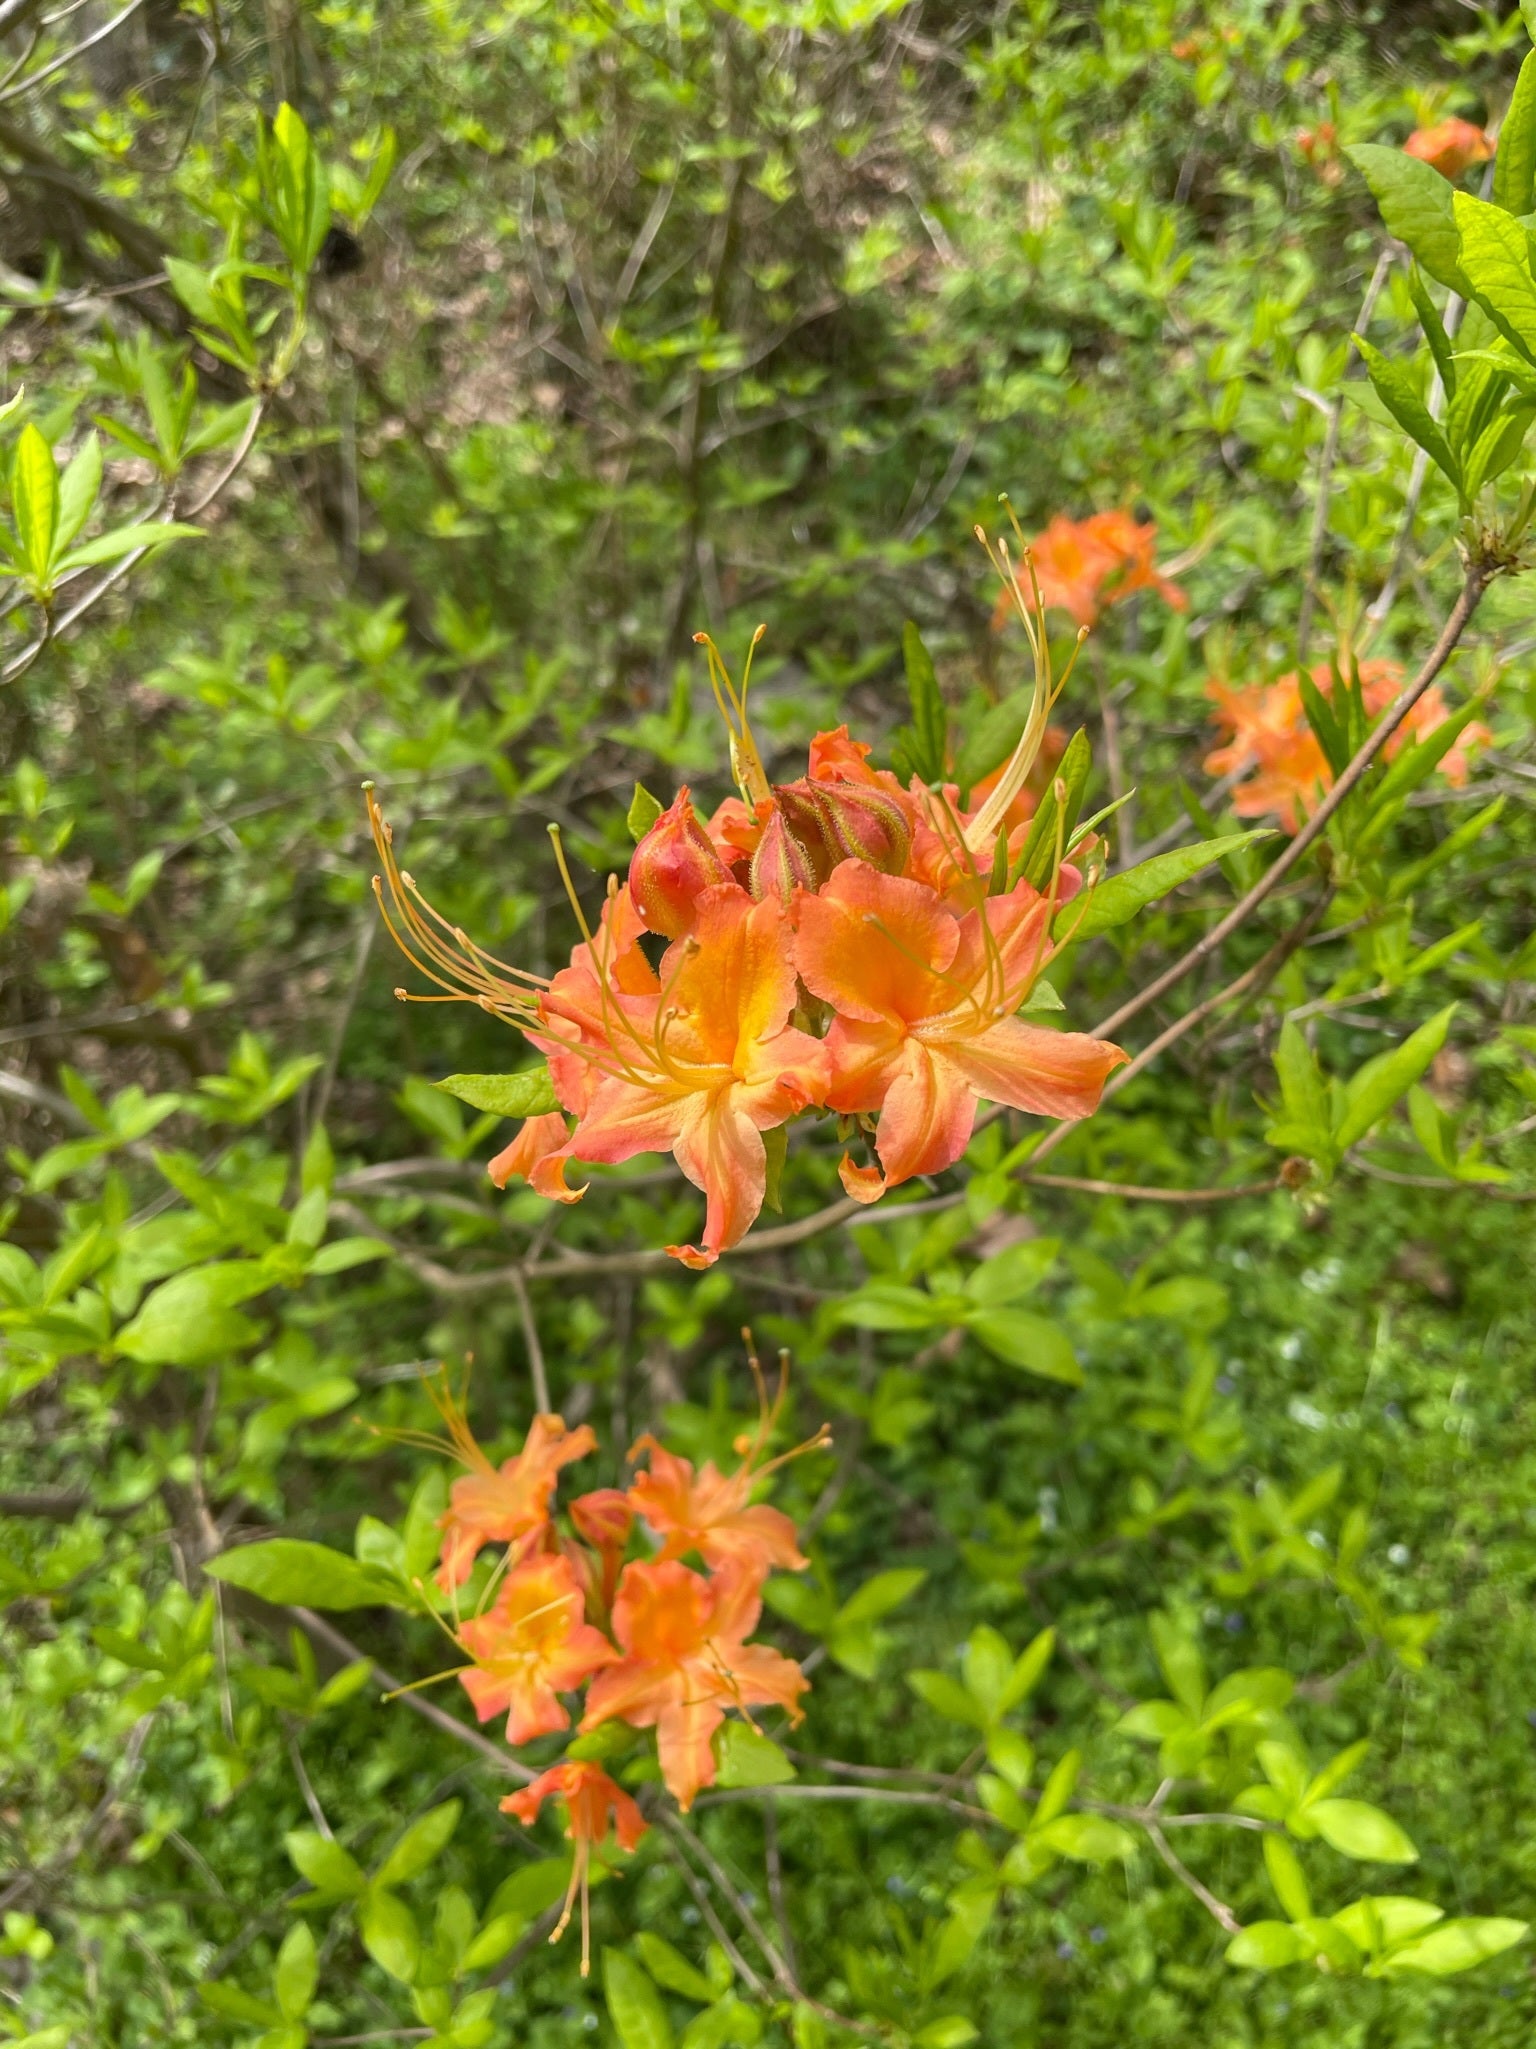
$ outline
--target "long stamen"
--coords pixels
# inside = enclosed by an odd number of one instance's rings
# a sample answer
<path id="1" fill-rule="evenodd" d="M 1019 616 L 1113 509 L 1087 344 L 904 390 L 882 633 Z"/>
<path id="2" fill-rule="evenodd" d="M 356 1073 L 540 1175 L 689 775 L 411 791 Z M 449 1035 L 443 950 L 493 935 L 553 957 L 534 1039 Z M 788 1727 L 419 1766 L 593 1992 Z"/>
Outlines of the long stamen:
<path id="1" fill-rule="evenodd" d="M 472 1665 L 467 1664 L 449 1668 L 430 1676 L 399 1687 L 381 1696 L 381 1700 L 386 1703 L 447 1679 L 457 1676 L 464 1671 L 472 1669 Z"/>
<path id="2" fill-rule="evenodd" d="M 751 642 L 741 688 L 738 692 L 713 638 L 706 631 L 694 634 L 695 643 L 705 647 L 712 689 L 729 737 L 733 775 L 747 803 L 754 807 L 770 799 L 770 785 L 751 727 L 747 709 L 747 692 L 752 655 L 766 632 L 766 625 L 758 625 Z"/>

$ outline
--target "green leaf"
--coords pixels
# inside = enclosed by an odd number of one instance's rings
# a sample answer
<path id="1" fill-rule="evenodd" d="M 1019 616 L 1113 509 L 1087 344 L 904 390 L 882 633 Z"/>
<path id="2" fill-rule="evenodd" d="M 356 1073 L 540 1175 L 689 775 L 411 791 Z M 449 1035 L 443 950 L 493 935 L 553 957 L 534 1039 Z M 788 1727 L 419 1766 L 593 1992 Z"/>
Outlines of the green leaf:
<path id="1" fill-rule="evenodd" d="M 1310 1892 L 1299 1858 L 1288 1840 L 1279 1834 L 1267 1833 L 1262 1840 L 1264 1861 L 1272 1884 L 1283 1911 L 1294 1921 L 1305 1920 L 1312 1912 Z"/>
<path id="2" fill-rule="evenodd" d="M 1136 1839 L 1128 1829 L 1106 1817 L 1086 1814 L 1067 1814 L 1033 1833 L 1051 1848 L 1078 1861 L 1099 1864 L 1130 1857 L 1136 1849 Z"/>
<path id="3" fill-rule="evenodd" d="M 1041 1630 L 1019 1656 L 1014 1665 L 1012 1673 L 998 1700 L 997 1713 L 1007 1713 L 1020 1703 L 1035 1687 L 1050 1661 L 1056 1645 L 1054 1626 Z"/>
<path id="4" fill-rule="evenodd" d="M 1158 855 L 1121 874 L 1101 880 L 1088 895 L 1064 906 L 1055 919 L 1052 935 L 1060 941 L 1070 937 L 1084 940 L 1127 923 L 1149 904 L 1234 853 L 1274 835 L 1270 829 L 1255 829 Z"/>
<path id="5" fill-rule="evenodd" d="M 1389 1973 L 1419 1972 L 1434 1976 L 1447 1976 L 1467 1970 L 1523 1940 L 1530 1928 L 1525 1921 L 1499 1917 L 1470 1917 L 1446 1921 L 1392 1952 L 1379 1967 Z"/>
<path id="6" fill-rule="evenodd" d="M 874 1331 L 917 1331 L 950 1324 L 951 1319 L 947 1308 L 926 1292 L 891 1281 L 875 1280 L 868 1283 L 837 1306 L 835 1313 L 839 1322 Z"/>
<path id="7" fill-rule="evenodd" d="M 29 422 L 22 430 L 13 457 L 11 477 L 12 514 L 23 559 L 35 579 L 46 584 L 50 571 L 58 522 L 59 479 L 53 452 L 35 423 Z"/>
<path id="8" fill-rule="evenodd" d="M 150 550 L 182 538 L 205 538 L 202 528 L 170 520 L 131 525 L 111 530 L 68 552 L 57 565 L 60 570 L 91 566 L 114 561 L 139 549 Z"/>
<path id="9" fill-rule="evenodd" d="M 1407 1896 L 1365 1896 L 1340 1910 L 1332 1918 L 1362 1952 L 1372 1954 L 1394 1947 L 1444 1919 L 1443 1910 L 1431 1903 Z"/>
<path id="10" fill-rule="evenodd" d="M 461 1959 L 461 1970 L 470 1973 L 486 1968 L 499 1961 L 513 1946 L 529 1925 L 527 1917 L 519 1914 L 502 1914 L 488 1920 L 467 1946 Z"/>
<path id="11" fill-rule="evenodd" d="M 1091 766 L 1091 749 L 1085 729 L 1074 733 L 1037 809 L 1010 881 L 1022 877 L 1038 889 L 1045 889 L 1055 869 L 1058 837 L 1063 848 L 1069 843 L 1076 823 Z M 1057 800 L 1057 783 L 1064 787 L 1065 803 L 1059 806 Z"/>
<path id="12" fill-rule="evenodd" d="M 1082 1751 L 1074 1748 L 1069 1750 L 1052 1770 L 1042 1791 L 1036 1811 L 1033 1828 L 1034 1833 L 1045 1830 L 1063 1811 L 1075 1787 L 1082 1766 Z"/>
<path id="13" fill-rule="evenodd" d="M 1071 1386 L 1083 1386 L 1085 1377 L 1070 1339 L 1060 1324 L 1029 1311 L 1014 1309 L 990 1309 L 970 1311 L 965 1318 L 966 1327 L 995 1356 L 1034 1375 Z"/>
<path id="14" fill-rule="evenodd" d="M 431 1085 L 480 1111 L 508 1118 L 525 1118 L 557 1110 L 559 1106 L 546 1065 L 507 1075 L 477 1075 L 455 1074 Z"/>
<path id="15" fill-rule="evenodd" d="M 405 1608 L 411 1606 L 400 1583 L 392 1577 L 326 1546 L 301 1540 L 280 1538 L 243 1546 L 220 1554 L 204 1566 L 209 1576 L 242 1588 L 276 1604 L 335 1610 L 381 1605 Z"/>
<path id="16" fill-rule="evenodd" d="M 893 1610 L 920 1588 L 928 1576 L 924 1568 L 896 1568 L 875 1575 L 858 1588 L 837 1612 L 836 1621 L 840 1627 L 849 1627 L 873 1621 Z"/>
<path id="17" fill-rule="evenodd" d="M 1453 205 L 1454 190 L 1446 179 L 1428 165 L 1393 147 L 1365 144 L 1345 150 L 1360 171 L 1375 198 L 1388 233 L 1406 244 L 1432 278 L 1466 296 L 1467 281 L 1461 267 L 1460 242 Z"/>
<path id="18" fill-rule="evenodd" d="M 1309 1957 L 1313 1953 L 1305 1938 L 1289 1923 L 1273 1920 L 1263 1920 L 1248 1925 L 1233 1938 L 1225 1953 L 1227 1961 L 1237 1966 L 1264 1971 L 1281 1968 Z"/>
<path id="19" fill-rule="evenodd" d="M 1458 190 L 1452 192 L 1454 216 L 1460 239 L 1460 261 L 1473 295 L 1509 340 L 1529 355 L 1536 346 L 1536 278 L 1532 277 L 1530 236 L 1521 224 L 1500 208 Z"/>
<path id="20" fill-rule="evenodd" d="M 290 1832 L 283 1839 L 290 1860 L 301 1875 L 319 1892 L 340 1897 L 356 1897 L 365 1890 L 367 1881 L 361 1867 L 342 1846 L 311 1830 Z"/>
<path id="21" fill-rule="evenodd" d="M 650 1979 L 635 1961 L 621 1950 L 605 1949 L 602 1954 L 603 1988 L 610 2018 L 623 2049 L 672 2049 L 673 2033 L 662 2003 Z"/>
<path id="22" fill-rule="evenodd" d="M 271 1273 L 261 1261 L 228 1259 L 179 1273 L 157 1287 L 114 1340 L 118 1352 L 143 1364 L 196 1365 L 246 1346 L 261 1335 L 261 1326 L 235 1310 L 235 1306 L 266 1290 L 271 1284 Z"/>
<path id="23" fill-rule="evenodd" d="M 302 2020 L 312 2000 L 318 1978 L 318 1962 L 313 1934 L 307 1922 L 295 1922 L 283 1942 L 275 1965 L 273 1981 L 275 1998 L 285 2021 L 296 2022 Z"/>
<path id="24" fill-rule="evenodd" d="M 1398 1047 L 1367 1062 L 1348 1082 L 1345 1091 L 1343 1116 L 1332 1134 L 1336 1145 L 1343 1151 L 1361 1139 L 1427 1070 L 1441 1048 L 1457 1006 L 1453 1003 L 1428 1020 Z"/>
<path id="25" fill-rule="evenodd" d="M 1174 1697 L 1189 1716 L 1198 1718 L 1204 1709 L 1206 1690 L 1205 1665 L 1198 1646 L 1189 1630 L 1172 1616 L 1159 1612 L 1149 1617 L 1148 1628 L 1159 1665 Z"/>
<path id="26" fill-rule="evenodd" d="M 1460 468 L 1439 424 L 1434 419 L 1405 366 L 1386 357 L 1358 333 L 1353 339 L 1376 391 L 1401 428 L 1417 446 L 1424 450 L 1460 492 L 1462 482 Z"/>
<path id="27" fill-rule="evenodd" d="M 370 1887 L 363 1897 L 358 1914 L 358 1930 L 366 1949 L 385 1972 L 397 1981 L 408 1984 L 414 1981 L 420 1962 L 420 1938 L 415 1918 L 407 1904 L 392 1893 Z"/>
<path id="28" fill-rule="evenodd" d="M 410 1826 L 393 1846 L 374 1876 L 374 1884 L 385 1887 L 397 1886 L 418 1874 L 440 1854 L 455 1831 L 462 1809 L 462 1802 L 451 1800 L 429 1811 Z"/>
<path id="29" fill-rule="evenodd" d="M 987 1753 L 989 1762 L 1012 1791 L 1019 1794 L 1029 1784 L 1034 1772 L 1035 1756 L 1033 1745 L 1019 1732 L 1007 1726 L 990 1727 L 987 1738 Z"/>
<path id="30" fill-rule="evenodd" d="M 955 1677 L 941 1672 L 921 1669 L 907 1672 L 907 1684 L 926 1704 L 943 1717 L 982 1729 L 987 1727 L 989 1717 L 987 1711 Z"/>
<path id="31" fill-rule="evenodd" d="M 1308 1802 L 1305 1813 L 1325 1842 L 1351 1859 L 1384 1863 L 1408 1863 L 1417 1861 L 1418 1852 L 1403 1830 L 1383 1810 L 1357 1800 L 1327 1798 Z"/>
<path id="32" fill-rule="evenodd" d="M 961 2049 L 978 2038 L 979 2031 L 971 2020 L 962 2015 L 945 2015 L 928 2023 L 913 2036 L 914 2049 Z"/>
<path id="33" fill-rule="evenodd" d="M 256 2026 L 269 2026 L 279 2024 L 283 2017 L 275 2006 L 257 1999 L 234 1985 L 218 1980 L 198 1985 L 198 1997 L 205 2006 L 224 2017 Z"/>
<path id="34" fill-rule="evenodd" d="M 647 1972 L 657 1985 L 705 2005 L 713 2005 L 718 1995 L 708 1978 L 685 1958 L 670 1942 L 650 1931 L 640 1931 L 634 1940 Z"/>
<path id="35" fill-rule="evenodd" d="M 746 1721 L 726 1719 L 716 1731 L 711 1746 L 717 1768 L 716 1783 L 725 1788 L 760 1787 L 786 1783 L 796 1777 L 795 1768 L 779 1746 Z"/>
<path id="36" fill-rule="evenodd" d="M 903 626 L 902 647 L 913 724 L 906 739 L 906 752 L 911 772 L 928 785 L 942 781 L 946 771 L 947 739 L 947 715 L 933 663 L 915 624 L 909 620 Z"/>
<path id="37" fill-rule="evenodd" d="M 626 823 L 633 841 L 638 844 L 662 814 L 665 807 L 640 783 L 636 780 L 632 800 L 626 816 Z"/>
<path id="38" fill-rule="evenodd" d="M 92 434 L 86 437 L 60 478 L 55 549 L 63 549 L 72 541 L 89 516 L 99 491 L 103 468 L 100 441 Z"/>
<path id="39" fill-rule="evenodd" d="M 979 1264 L 966 1279 L 965 1290 L 967 1297 L 979 1307 L 993 1307 L 1014 1302 L 1034 1289 L 1054 1264 L 1060 1249 L 1060 1239 L 1036 1238 L 1012 1246 Z"/>

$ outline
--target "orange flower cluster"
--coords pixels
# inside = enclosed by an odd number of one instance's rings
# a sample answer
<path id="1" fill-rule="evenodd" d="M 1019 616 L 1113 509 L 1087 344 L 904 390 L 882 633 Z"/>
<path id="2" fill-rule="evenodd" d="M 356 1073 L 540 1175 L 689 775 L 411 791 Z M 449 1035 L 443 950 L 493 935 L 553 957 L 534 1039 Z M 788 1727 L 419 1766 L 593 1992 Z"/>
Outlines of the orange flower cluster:
<path id="1" fill-rule="evenodd" d="M 1298 674 L 1292 672 L 1267 685 L 1235 688 L 1214 680 L 1207 688 L 1217 707 L 1217 719 L 1230 735 L 1229 741 L 1206 756 L 1204 767 L 1212 775 L 1247 774 L 1234 791 L 1233 806 L 1239 817 L 1275 816 L 1285 832 L 1294 835 L 1334 780 L 1324 752 L 1305 715 Z M 1405 680 L 1400 665 L 1389 660 L 1373 659 L 1359 663 L 1358 673 L 1365 710 L 1374 721 L 1390 705 Z M 1432 686 L 1419 698 L 1384 750 L 1389 760 L 1411 739 L 1424 739 L 1449 716 L 1439 689 Z M 1488 728 L 1475 720 L 1465 728 L 1439 763 L 1438 772 L 1458 788 L 1467 781 L 1470 750 L 1491 738 Z M 1324 663 L 1312 668 L 1311 679 L 1324 698 L 1332 697 L 1334 664 Z"/>
<path id="2" fill-rule="evenodd" d="M 394 937 L 425 977 L 517 1025 L 545 1056 L 559 1110 L 531 1117 L 489 1167 L 498 1186 L 519 1175 L 547 1199 L 574 1203 L 585 1191 L 565 1179 L 571 1162 L 611 1163 L 666 1150 L 707 1199 L 700 1243 L 666 1248 L 689 1267 L 705 1267 L 741 1239 L 762 1209 L 769 1181 L 765 1136 L 806 1112 L 834 1112 L 875 1158 L 840 1163 L 846 1192 L 868 1202 L 902 1181 L 950 1168 L 967 1148 L 980 1099 L 1063 1119 L 1090 1115 L 1122 1051 L 1092 1038 L 1028 1025 L 1017 1015 L 1062 942 L 1053 935 L 1058 911 L 1082 889 L 1095 841 L 1052 845 L 1042 887 L 1023 876 L 1022 857 L 1037 801 L 1030 779 L 1047 740 L 1053 689 L 1043 628 L 1025 612 L 1036 656 L 1036 688 L 1025 730 L 1010 761 L 963 805 L 955 786 L 903 785 L 841 727 L 813 739 L 804 777 L 771 785 L 747 722 L 746 677 L 738 691 L 704 635 L 739 791 L 702 820 L 683 787 L 637 844 L 625 887 L 612 878 L 594 931 L 570 891 L 583 931 L 566 967 L 547 981 L 492 959 L 433 911 L 394 860 L 391 833 L 369 791 L 370 818 L 389 887 L 374 883 Z M 1144 578 L 1131 555 L 1120 556 L 1128 576 Z"/>
<path id="3" fill-rule="evenodd" d="M 1064 610 L 1081 627 L 1092 627 L 1107 607 L 1142 589 L 1150 588 L 1175 609 L 1184 610 L 1188 596 L 1154 565 L 1157 525 L 1137 522 L 1127 511 L 1110 510 L 1076 522 L 1059 514 L 1029 543 L 1027 562 L 1016 572 L 1023 591 L 1029 595 L 1031 571 L 1043 607 Z M 1000 630 L 1015 609 L 1010 593 L 1002 593 L 992 618 L 994 630 Z"/>
<path id="4" fill-rule="evenodd" d="M 1414 130 L 1404 145 L 1404 152 L 1426 163 L 1448 179 L 1460 178 L 1470 166 L 1488 161 L 1494 155 L 1494 143 L 1482 128 L 1460 117 L 1449 117 L 1424 128 Z"/>
<path id="5" fill-rule="evenodd" d="M 454 1602 L 454 1641 L 469 1661 L 456 1672 L 481 1722 L 505 1714 L 507 1741 L 518 1746 L 571 1728 L 570 1695 L 586 1688 L 583 1735 L 614 1719 L 656 1732 L 661 1777 L 684 1811 L 717 1774 L 712 1739 L 727 1715 L 772 1704 L 798 1722 L 806 1680 L 797 1663 L 768 1646 L 748 1642 L 760 1618 L 762 1585 L 771 1570 L 804 1568 L 791 1519 L 751 1495 L 779 1460 L 762 1462 L 779 1410 L 763 1399 L 758 1431 L 736 1441 L 741 1464 L 727 1474 L 708 1461 L 700 1468 L 644 1435 L 629 1456 L 649 1460 L 627 1490 L 599 1489 L 568 1502 L 568 1529 L 556 1521 L 555 1494 L 562 1468 L 596 1449 L 595 1433 L 550 1414 L 535 1416 L 521 1451 L 496 1467 L 475 1442 L 462 1408 L 443 1382 L 430 1388 L 450 1435 L 420 1441 L 451 1453 L 469 1470 L 452 1483 L 442 1528 L 437 1585 Z M 612 1826 L 622 1849 L 634 1849 L 647 1829 L 637 1802 L 590 1759 L 573 1757 L 545 1771 L 501 1806 L 530 1825 L 547 1797 L 562 1799 L 576 1856 L 557 1940 L 581 1898 L 584 1972 L 587 1968 L 587 1882 L 591 1852 Z M 504 1546 L 472 1616 L 458 1619 L 458 1594 L 487 1545 Z M 637 1524 L 659 1541 L 652 1555 L 626 1558 Z M 824 1430 L 799 1450 L 822 1448 L 829 1440 Z"/>

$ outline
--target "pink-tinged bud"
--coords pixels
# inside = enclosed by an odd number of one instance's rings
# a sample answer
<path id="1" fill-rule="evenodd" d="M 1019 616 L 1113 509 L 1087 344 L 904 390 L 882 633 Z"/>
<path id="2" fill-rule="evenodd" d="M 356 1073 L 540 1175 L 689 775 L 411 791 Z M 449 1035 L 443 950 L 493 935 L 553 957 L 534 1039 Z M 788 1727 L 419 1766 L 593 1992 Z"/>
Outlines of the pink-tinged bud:
<path id="1" fill-rule="evenodd" d="M 791 828 L 783 812 L 776 804 L 769 816 L 750 865 L 749 894 L 757 901 L 773 896 L 788 909 L 797 888 L 816 890 L 831 870 L 821 852 L 820 835 L 808 845 Z"/>
<path id="2" fill-rule="evenodd" d="M 811 844 L 813 832 L 819 838 L 831 867 L 849 858 L 860 859 L 881 873 L 900 875 L 905 869 L 912 846 L 912 821 L 900 797 L 873 785 L 842 781 L 804 780 L 775 790 L 775 799 L 797 833 Z"/>
<path id="3" fill-rule="evenodd" d="M 628 885 L 631 898 L 648 930 L 673 939 L 685 937 L 694 927 L 698 897 L 705 889 L 732 881 L 732 876 L 693 811 L 686 785 L 639 842 L 631 862 Z"/>

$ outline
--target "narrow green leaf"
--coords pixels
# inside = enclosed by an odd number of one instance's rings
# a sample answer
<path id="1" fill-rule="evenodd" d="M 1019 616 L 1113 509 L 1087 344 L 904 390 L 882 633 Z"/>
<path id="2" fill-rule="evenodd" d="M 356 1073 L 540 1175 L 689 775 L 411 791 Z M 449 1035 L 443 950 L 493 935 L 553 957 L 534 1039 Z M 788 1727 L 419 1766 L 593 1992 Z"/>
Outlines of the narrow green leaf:
<path id="1" fill-rule="evenodd" d="M 1030 1311 L 1012 1308 L 981 1308 L 970 1311 L 965 1318 L 966 1326 L 988 1351 L 1005 1362 L 1043 1378 L 1073 1387 L 1084 1385 L 1085 1376 L 1070 1338 L 1059 1323 Z"/>
<path id="2" fill-rule="evenodd" d="M 1091 765 L 1091 747 L 1085 730 L 1079 729 L 1071 738 L 1047 790 L 1038 807 L 1010 882 L 1022 877 L 1038 889 L 1045 889 L 1055 866 L 1058 836 L 1063 849 L 1070 841 L 1080 810 Z M 1058 782 L 1065 788 L 1065 804 L 1059 807 L 1056 792 Z"/>
<path id="3" fill-rule="evenodd" d="M 22 430 L 14 455 L 11 476 L 12 514 L 23 559 L 35 580 L 46 584 L 50 571 L 58 522 L 59 477 L 52 450 L 35 423 L 29 422 Z"/>
<path id="4" fill-rule="evenodd" d="M 1516 217 L 1531 213 L 1536 206 L 1536 49 L 1525 56 L 1509 106 L 1499 130 L 1492 191 L 1493 203 Z"/>
<path id="5" fill-rule="evenodd" d="M 293 1831 L 284 1837 L 284 1845 L 295 1868 L 317 1891 L 339 1897 L 355 1897 L 365 1889 L 366 1879 L 361 1867 L 342 1846 L 312 1830 Z"/>
<path id="6" fill-rule="evenodd" d="M 410 1826 L 392 1847 L 374 1877 L 374 1884 L 386 1887 L 397 1886 L 418 1874 L 440 1854 L 455 1831 L 462 1809 L 462 1802 L 451 1800 L 430 1810 Z"/>
<path id="7" fill-rule="evenodd" d="M 1388 358 L 1357 333 L 1354 340 L 1375 390 L 1409 438 L 1426 452 L 1459 491 L 1461 484 L 1459 467 L 1440 427 L 1434 420 L 1405 366 Z"/>
<path id="8" fill-rule="evenodd" d="M 609 2014 L 622 2049 L 672 2049 L 673 2033 L 663 2004 L 649 1977 L 631 1957 L 616 1949 L 604 1949 L 602 1956 L 603 1988 Z"/>
<path id="9" fill-rule="evenodd" d="M 1398 1047 L 1367 1062 L 1350 1080 L 1345 1090 L 1344 1113 L 1333 1133 L 1334 1143 L 1343 1151 L 1360 1140 L 1421 1077 L 1441 1049 L 1457 1006 L 1454 1002 L 1423 1024 Z"/>
<path id="10" fill-rule="evenodd" d="M 400 1982 L 408 1984 L 414 1981 L 419 1967 L 421 1954 L 420 1937 L 415 1918 L 407 1904 L 391 1893 L 370 1888 L 364 1896 L 358 1914 L 358 1930 L 367 1951 L 388 1975 Z"/>
<path id="11" fill-rule="evenodd" d="M 1307 1803 L 1306 1815 L 1324 1841 L 1343 1854 L 1357 1860 L 1399 1864 L 1417 1861 L 1418 1852 L 1406 1834 L 1390 1816 L 1370 1803 L 1349 1799 L 1326 1798 Z"/>
<path id="12" fill-rule="evenodd" d="M 1059 940 L 1073 937 L 1085 940 L 1130 921 L 1146 906 L 1237 851 L 1275 835 L 1271 829 L 1255 829 L 1161 854 L 1123 873 L 1098 882 L 1086 900 L 1068 904 L 1057 914 L 1052 935 Z"/>
<path id="13" fill-rule="evenodd" d="M 60 477 L 56 533 L 54 541 L 55 552 L 66 548 L 86 522 L 98 496 L 103 470 L 101 444 L 95 434 L 89 434 Z"/>
<path id="14" fill-rule="evenodd" d="M 318 1967 L 316 1947 L 312 1931 L 306 1922 L 298 1921 L 291 1927 L 281 1946 L 274 1970 L 273 1980 L 274 1994 L 284 2019 L 291 2023 L 301 2021 L 312 2000 L 318 1978 Z"/>
<path id="15" fill-rule="evenodd" d="M 947 739 L 947 714 L 933 663 L 915 623 L 909 620 L 904 624 L 902 640 L 903 656 L 913 721 L 907 747 L 912 769 L 924 783 L 940 782 L 946 771 Z"/>
<path id="16" fill-rule="evenodd" d="M 1310 1892 L 1299 1858 L 1288 1840 L 1280 1834 L 1266 1834 L 1263 1838 L 1263 1856 L 1270 1880 L 1282 1909 L 1293 1922 L 1309 1918 L 1312 1911 Z"/>
<path id="17" fill-rule="evenodd" d="M 1536 346 L 1536 282 L 1531 269 L 1531 241 L 1526 228 L 1501 209 L 1460 190 L 1452 190 L 1454 217 L 1460 239 L 1460 262 L 1473 296 L 1509 340 L 1529 357 Z"/>
<path id="18" fill-rule="evenodd" d="M 1392 1952 L 1381 1967 L 1390 1973 L 1423 1973 L 1433 1976 L 1448 1976 L 1467 1970 L 1523 1940 L 1529 1931 L 1529 1923 L 1504 1917 L 1467 1917 L 1443 1922 Z"/>

